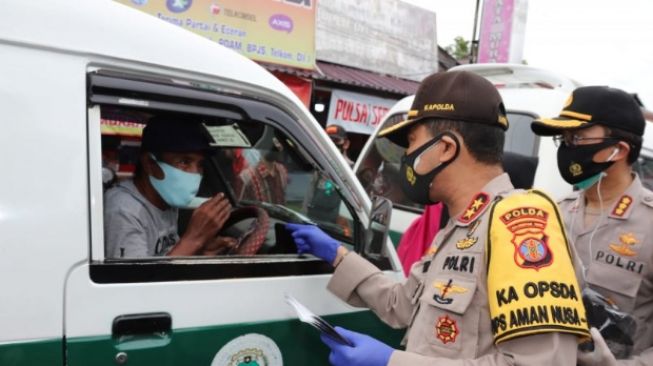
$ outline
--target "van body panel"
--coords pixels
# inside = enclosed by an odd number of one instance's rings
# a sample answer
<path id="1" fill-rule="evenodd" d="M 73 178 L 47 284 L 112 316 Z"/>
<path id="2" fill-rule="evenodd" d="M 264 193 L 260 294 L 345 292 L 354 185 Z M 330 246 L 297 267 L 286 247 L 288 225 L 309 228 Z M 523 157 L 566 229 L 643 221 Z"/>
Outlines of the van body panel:
<path id="1" fill-rule="evenodd" d="M 282 127 L 292 137 L 300 136 L 307 155 L 339 188 L 339 193 L 361 228 L 368 224 L 371 201 L 333 143 L 299 99 L 278 79 L 250 60 L 215 43 L 110 0 L 74 1 L 55 0 L 41 3 L 13 2 L 0 13 L 0 99 L 6 131 L 0 135 L 0 150 L 4 155 L 0 185 L 0 229 L 3 241 L 1 258 L 3 299 L 0 308 L 0 365 L 66 364 L 71 365 L 115 365 L 119 351 L 128 353 L 128 365 L 207 364 L 228 341 L 248 333 L 267 334 L 281 350 L 287 364 L 327 364 L 326 350 L 313 329 L 298 322 L 291 308 L 283 301 L 283 292 L 290 293 L 312 310 L 339 325 L 366 332 L 397 346 L 402 332 L 392 331 L 370 312 L 349 307 L 325 290 L 330 276 L 299 273 L 288 276 L 151 281 L 93 281 L 93 268 L 104 265 L 103 208 L 100 115 L 98 105 L 89 101 L 89 74 L 107 70 L 169 81 L 182 88 L 195 88 L 270 104 L 289 116 L 292 122 Z M 170 330 L 137 336 L 114 334 L 115 321 L 144 314 L 167 314 L 171 321 Z M 393 270 L 386 274 L 402 279 L 396 254 L 389 240 L 384 245 L 384 255 Z M 207 265 L 202 259 L 188 258 L 177 261 Z M 308 263 L 311 259 L 296 258 L 287 260 Z"/>
<path id="2" fill-rule="evenodd" d="M 0 344 L 0 365 L 7 366 L 30 365 L 48 365 L 50 366 L 63 365 L 64 359 L 63 352 L 64 348 L 62 338 L 56 339 L 32 341 Z"/>
<path id="3" fill-rule="evenodd" d="M 284 365 L 328 365 L 328 348 L 321 343 L 318 332 L 295 319 L 274 321 L 234 323 L 224 325 L 174 329 L 170 334 L 163 336 L 141 337 L 137 339 L 120 340 L 110 336 L 77 338 L 69 340 L 69 365 L 115 365 L 115 357 L 118 352 L 128 353 L 130 363 L 142 365 L 177 365 L 181 364 L 206 365 L 218 365 L 212 362 L 220 350 L 229 342 L 245 334 L 260 334 L 272 339 L 280 349 Z M 325 320 L 362 333 L 368 334 L 388 344 L 398 347 L 404 332 L 403 330 L 389 330 L 370 310 L 324 316 Z"/>
<path id="4" fill-rule="evenodd" d="M 128 60 L 144 65 L 155 65 L 180 70 L 191 70 L 196 73 L 238 80 L 242 83 L 271 89 L 285 97 L 301 103 L 297 97 L 280 81 L 251 60 L 233 51 L 229 51 L 215 42 L 121 4 L 108 0 L 82 0 L 70 1 L 55 0 L 40 3 L 28 2 L 17 2 L 4 9 L 0 16 L 0 42 L 16 43 L 31 47 L 45 48 L 54 51 L 84 55 L 104 56 L 109 59 Z M 35 31 L 43 28 L 47 23 L 47 31 Z"/>
<path id="5" fill-rule="evenodd" d="M 0 230 L 3 240 L 0 267 L 4 273 L 0 280 L 3 296 L 0 312 L 0 342 L 41 339 L 57 339 L 63 336 L 63 297 L 66 274 L 73 265 L 87 257 L 89 252 L 88 217 L 88 180 L 86 155 L 85 59 L 61 54 L 53 54 L 36 49 L 28 49 L 0 43 L 0 94 L 5 132 L 0 134 L 0 144 L 3 153 L 0 187 Z M 62 102 L 64 96 L 68 102 Z"/>
<path id="6" fill-rule="evenodd" d="M 536 89 L 522 88 L 498 88 L 508 113 L 515 112 L 526 112 L 530 114 L 534 117 L 546 117 L 557 116 L 560 112 L 564 103 L 570 95 L 571 90 L 561 89 L 546 89 L 540 88 Z M 557 166 L 557 149 L 551 137 L 539 137 L 539 143 L 538 150 L 536 155 L 539 160 L 537 169 L 535 174 L 534 187 L 544 191 L 556 199 L 561 199 L 571 193 L 573 189 L 571 185 L 564 181 L 558 171 Z"/>

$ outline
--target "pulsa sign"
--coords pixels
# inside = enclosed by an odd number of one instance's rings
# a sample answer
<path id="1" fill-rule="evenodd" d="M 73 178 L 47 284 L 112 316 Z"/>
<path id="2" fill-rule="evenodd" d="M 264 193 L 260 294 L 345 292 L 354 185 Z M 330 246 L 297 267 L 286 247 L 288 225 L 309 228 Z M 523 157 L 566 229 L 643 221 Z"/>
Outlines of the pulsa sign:
<path id="1" fill-rule="evenodd" d="M 395 104 L 396 100 L 380 98 L 356 93 L 347 92 L 339 90 L 333 90 L 329 108 L 329 115 L 327 125 L 335 124 L 340 125 L 350 132 L 367 134 L 371 134 L 391 107 Z"/>

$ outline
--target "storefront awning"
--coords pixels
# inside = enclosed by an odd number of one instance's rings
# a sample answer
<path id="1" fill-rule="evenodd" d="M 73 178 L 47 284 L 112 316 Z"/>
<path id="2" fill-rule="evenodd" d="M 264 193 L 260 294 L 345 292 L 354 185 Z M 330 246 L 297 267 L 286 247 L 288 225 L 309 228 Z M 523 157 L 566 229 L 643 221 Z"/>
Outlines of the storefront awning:
<path id="1" fill-rule="evenodd" d="M 319 79 L 322 75 L 316 70 L 312 70 L 296 68 L 288 66 L 282 65 L 263 62 L 258 61 L 258 63 L 269 71 L 273 73 L 282 73 L 302 78 Z"/>
<path id="2" fill-rule="evenodd" d="M 411 95 L 415 93 L 419 85 L 418 82 L 380 74 L 369 71 L 348 67 L 341 65 L 318 61 L 317 66 L 322 75 L 318 80 L 328 81 L 360 87 L 369 88 L 382 91 L 405 95 Z"/>
<path id="3" fill-rule="evenodd" d="M 380 74 L 370 71 L 363 70 L 341 65 L 317 61 L 317 70 L 308 70 L 273 64 L 258 62 L 271 72 L 283 73 L 303 78 L 309 78 L 318 81 L 326 81 L 341 84 L 382 91 L 402 95 L 411 95 L 415 93 L 419 84 L 418 82 Z"/>

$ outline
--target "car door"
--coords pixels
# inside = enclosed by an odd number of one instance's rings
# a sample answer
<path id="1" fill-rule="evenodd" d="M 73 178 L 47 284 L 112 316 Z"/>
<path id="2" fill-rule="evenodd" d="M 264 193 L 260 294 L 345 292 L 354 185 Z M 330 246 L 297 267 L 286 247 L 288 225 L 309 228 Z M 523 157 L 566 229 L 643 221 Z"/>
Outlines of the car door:
<path id="1" fill-rule="evenodd" d="M 188 80 L 100 70 L 88 74 L 88 149 L 91 256 L 69 272 L 65 288 L 65 344 L 67 365 L 244 365 L 328 365 L 328 352 L 314 329 L 301 324 L 284 300 L 284 294 L 290 294 L 316 313 L 336 324 L 367 333 L 398 347 L 401 334 L 384 325 L 369 311 L 349 307 L 325 290 L 333 268 L 312 256 L 298 256 L 292 239 L 284 229 L 286 222 L 315 223 L 352 250 L 363 253 L 362 244 L 364 233 L 360 217 L 363 212 L 360 204 L 353 201 L 325 157 L 318 154 L 316 146 L 322 143 L 306 132 L 300 121 L 273 104 L 239 94 L 220 93 L 206 88 L 191 88 Z M 138 167 L 138 147 L 142 128 L 152 116 L 171 112 L 188 114 L 201 120 L 216 142 L 216 151 L 207 159 L 199 196 L 209 197 L 223 191 L 237 208 L 254 207 L 258 213 L 239 220 L 219 235 L 247 238 L 256 231 L 262 239 L 254 252 L 215 256 L 118 258 L 105 257 L 104 226 L 103 207 L 104 189 L 115 189 L 102 181 L 102 167 L 115 170 L 118 185 L 128 181 Z M 330 181 L 336 188 L 330 193 L 339 203 L 333 212 L 334 218 L 312 217 L 309 207 L 320 181 Z M 267 176 L 252 178 L 265 163 L 274 170 L 281 183 L 270 183 L 267 189 L 274 194 L 257 193 L 256 178 L 262 183 Z M 383 270 L 393 270 L 392 260 L 385 256 L 369 258 Z M 180 209 L 178 225 L 181 235 L 191 211 Z"/>

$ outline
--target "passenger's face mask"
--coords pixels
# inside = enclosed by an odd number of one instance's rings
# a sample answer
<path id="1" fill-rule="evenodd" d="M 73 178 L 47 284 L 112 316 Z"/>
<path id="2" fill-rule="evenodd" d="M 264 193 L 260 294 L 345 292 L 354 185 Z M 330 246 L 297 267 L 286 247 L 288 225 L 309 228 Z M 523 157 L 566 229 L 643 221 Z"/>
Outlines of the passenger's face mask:
<path id="1" fill-rule="evenodd" d="M 164 174 L 164 178 L 160 180 L 150 175 L 149 179 L 152 185 L 162 198 L 169 206 L 177 208 L 183 208 L 189 205 L 198 192 L 200 183 L 203 175 L 196 173 L 189 173 L 174 167 L 164 162 L 157 160 L 152 154 L 152 158 L 162 170 Z"/>
<path id="2" fill-rule="evenodd" d="M 569 146 L 563 144 L 558 148 L 557 157 L 559 170 L 564 180 L 569 183 L 575 185 L 580 189 L 587 189 L 596 183 L 600 178 L 600 174 L 611 166 L 614 162 L 611 160 L 614 155 L 605 162 L 594 162 L 593 158 L 596 153 L 607 147 L 615 145 L 615 141 L 606 141 L 595 144 Z"/>
<path id="3" fill-rule="evenodd" d="M 431 204 L 438 203 L 430 200 L 430 192 L 431 184 L 436 175 L 440 173 L 443 169 L 456 159 L 459 150 L 459 142 L 455 135 L 446 132 L 437 136 L 413 152 L 402 157 L 400 184 L 402 190 L 407 197 L 416 203 L 423 204 Z M 423 174 L 417 173 L 423 154 L 436 145 L 441 142 L 442 137 L 446 135 L 449 136 L 456 142 L 456 152 L 453 158 L 446 162 L 439 164 L 428 172 Z"/>

